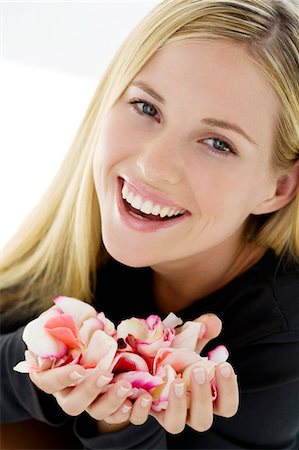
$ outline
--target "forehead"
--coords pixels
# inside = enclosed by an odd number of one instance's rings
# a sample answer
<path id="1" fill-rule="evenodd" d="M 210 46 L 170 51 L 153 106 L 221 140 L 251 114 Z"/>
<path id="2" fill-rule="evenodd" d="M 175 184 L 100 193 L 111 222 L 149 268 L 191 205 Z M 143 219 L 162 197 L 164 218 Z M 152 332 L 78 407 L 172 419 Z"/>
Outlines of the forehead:
<path id="1" fill-rule="evenodd" d="M 271 145 L 275 130 L 275 125 L 279 112 L 279 104 L 275 93 L 266 77 L 251 58 L 244 45 L 232 41 L 222 40 L 188 40 L 171 43 L 158 50 L 142 69 L 135 78 L 148 83 L 165 98 L 166 103 L 179 106 L 188 104 L 192 110 L 200 115 L 201 111 L 206 115 L 220 119 L 233 121 L 244 127 L 253 138 L 262 145 Z"/>

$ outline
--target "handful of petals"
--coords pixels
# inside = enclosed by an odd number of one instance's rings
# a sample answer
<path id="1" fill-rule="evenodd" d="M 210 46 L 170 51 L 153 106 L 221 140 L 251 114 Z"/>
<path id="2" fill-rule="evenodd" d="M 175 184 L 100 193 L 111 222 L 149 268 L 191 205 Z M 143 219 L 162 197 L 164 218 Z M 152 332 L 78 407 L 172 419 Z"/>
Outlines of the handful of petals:
<path id="1" fill-rule="evenodd" d="M 215 366 L 227 360 L 228 352 L 225 346 L 220 345 L 204 357 L 195 352 L 196 344 L 200 337 L 201 325 L 196 322 L 188 321 L 184 322 L 172 312 L 163 321 L 158 315 L 151 315 L 146 319 L 133 317 L 122 321 L 117 327 L 102 312 L 98 313 L 92 306 L 78 299 L 62 296 L 53 300 L 54 306 L 26 325 L 22 337 L 27 346 L 25 353 L 25 360 L 18 363 L 13 370 L 23 373 L 38 372 L 70 364 L 81 364 L 88 372 L 94 369 L 111 371 L 114 375 L 112 381 L 101 393 L 107 392 L 118 379 L 125 379 L 132 384 L 133 389 L 129 398 L 133 401 L 143 392 L 148 391 L 153 397 L 152 407 L 153 411 L 160 411 L 167 408 L 170 385 L 175 378 L 183 378 L 186 383 L 187 392 L 190 385 L 190 370 L 196 366 L 205 366 L 211 385 L 213 400 L 217 397 L 215 378 Z M 183 324 L 178 333 L 174 328 Z"/>

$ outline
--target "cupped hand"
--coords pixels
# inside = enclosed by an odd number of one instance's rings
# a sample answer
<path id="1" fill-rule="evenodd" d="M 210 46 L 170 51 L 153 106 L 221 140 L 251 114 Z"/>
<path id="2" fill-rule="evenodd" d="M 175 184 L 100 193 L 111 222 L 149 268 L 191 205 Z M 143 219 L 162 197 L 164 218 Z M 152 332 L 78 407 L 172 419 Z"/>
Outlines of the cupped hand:
<path id="1" fill-rule="evenodd" d="M 90 416 L 97 420 L 102 420 L 114 414 L 123 404 L 131 392 L 132 386 L 129 382 L 122 380 L 112 384 L 107 391 L 106 386 L 112 381 L 113 374 L 107 371 L 102 371 L 94 370 L 84 377 L 86 373 L 83 367 L 79 366 L 68 366 L 53 369 L 37 373 L 31 373 L 30 377 L 37 387 L 45 392 L 53 395 L 64 412 L 72 416 L 77 416 L 84 411 L 88 412 Z"/>

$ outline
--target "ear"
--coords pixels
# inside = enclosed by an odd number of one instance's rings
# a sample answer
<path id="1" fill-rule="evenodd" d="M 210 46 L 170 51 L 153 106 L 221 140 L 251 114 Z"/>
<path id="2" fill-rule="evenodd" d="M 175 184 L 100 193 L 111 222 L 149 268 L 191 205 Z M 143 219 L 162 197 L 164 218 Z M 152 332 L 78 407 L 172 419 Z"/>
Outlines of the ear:
<path id="1" fill-rule="evenodd" d="M 290 203 L 299 191 L 299 159 L 292 168 L 288 172 L 281 176 L 277 179 L 276 188 L 275 194 L 270 198 L 268 198 L 258 205 L 252 213 L 257 215 L 270 213 L 278 210 Z"/>

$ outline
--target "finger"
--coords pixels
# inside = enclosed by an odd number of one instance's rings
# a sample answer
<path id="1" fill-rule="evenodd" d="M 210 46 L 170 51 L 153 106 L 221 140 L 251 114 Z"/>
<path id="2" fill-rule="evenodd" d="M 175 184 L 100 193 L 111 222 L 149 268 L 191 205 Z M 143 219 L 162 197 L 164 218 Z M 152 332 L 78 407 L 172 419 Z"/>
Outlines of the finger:
<path id="1" fill-rule="evenodd" d="M 142 394 L 142 395 L 138 397 L 134 403 L 130 418 L 130 422 L 135 425 L 140 425 L 145 423 L 148 418 L 149 413 L 151 408 L 152 401 L 152 397 L 148 394 Z"/>
<path id="2" fill-rule="evenodd" d="M 205 332 L 203 336 L 200 340 L 198 340 L 196 348 L 196 352 L 200 353 L 205 346 L 206 346 L 208 342 L 216 337 L 220 334 L 222 327 L 222 323 L 218 316 L 214 315 L 216 314 L 209 313 L 198 317 L 195 321 L 204 324 L 205 328 Z"/>
<path id="3" fill-rule="evenodd" d="M 187 414 L 187 409 L 186 388 L 184 380 L 177 379 L 172 383 L 169 394 L 168 405 L 165 411 L 164 418 L 164 427 L 169 433 L 173 434 L 177 434 L 183 431 L 184 427 L 185 429 Z"/>
<path id="4" fill-rule="evenodd" d="M 122 423 L 129 420 L 131 413 L 133 405 L 131 401 L 127 399 L 116 412 L 105 418 L 104 421 L 110 424 L 118 423 Z"/>
<path id="5" fill-rule="evenodd" d="M 237 378 L 231 365 L 226 362 L 216 367 L 215 373 L 216 377 L 217 393 L 217 397 L 214 403 L 214 413 L 221 416 L 226 417 L 231 417 L 237 413 L 239 402 L 239 392 L 238 387 Z"/>
<path id="6" fill-rule="evenodd" d="M 190 403 L 189 416 L 187 424 L 197 431 L 202 432 L 208 430 L 211 426 L 213 422 L 213 403 L 212 399 L 210 382 L 208 378 L 207 373 L 204 367 L 198 367 L 192 370 L 190 380 L 190 386 L 191 390 Z"/>
<path id="7" fill-rule="evenodd" d="M 61 407 L 68 415 L 75 416 L 80 414 L 100 395 L 102 390 L 111 382 L 113 375 L 107 371 L 101 371 L 95 370 L 92 374 L 87 377 L 78 385 L 72 388 L 67 388 L 54 394 L 55 397 L 58 403 Z"/>
<path id="8" fill-rule="evenodd" d="M 120 380 L 112 385 L 108 392 L 107 392 L 100 397 L 95 399 L 95 401 L 89 405 L 86 409 L 90 416 L 97 420 L 101 420 L 105 419 L 117 411 L 125 401 L 127 397 L 131 394 L 132 389 L 132 385 L 128 382 L 124 380 Z"/>
<path id="9" fill-rule="evenodd" d="M 74 385 L 83 379 L 85 375 L 85 370 L 82 366 L 78 365 L 69 365 L 60 367 L 40 372 L 35 372 L 28 374 L 33 383 L 40 389 L 49 394 L 59 391 L 69 386 Z"/>

